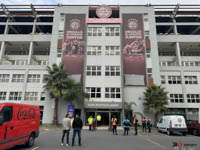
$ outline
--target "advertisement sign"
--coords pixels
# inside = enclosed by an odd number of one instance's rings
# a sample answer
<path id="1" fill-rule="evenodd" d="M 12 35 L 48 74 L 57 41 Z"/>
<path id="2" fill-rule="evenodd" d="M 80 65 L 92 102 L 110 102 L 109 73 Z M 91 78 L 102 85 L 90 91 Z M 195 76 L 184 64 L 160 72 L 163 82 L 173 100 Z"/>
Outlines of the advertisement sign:
<path id="1" fill-rule="evenodd" d="M 100 18 L 108 18 L 112 15 L 112 11 L 111 7 L 110 7 L 106 5 L 101 5 L 97 7 L 96 11 L 96 15 Z"/>
<path id="2" fill-rule="evenodd" d="M 87 18 L 86 21 L 87 24 L 121 24 L 122 23 L 122 19 L 120 18 Z"/>
<path id="3" fill-rule="evenodd" d="M 65 18 L 64 37 L 62 49 L 63 55 L 62 61 L 64 65 L 64 69 L 67 73 L 72 74 L 82 74 L 83 72 L 84 57 L 85 45 L 85 14 L 67 14 L 66 13 Z"/>
<path id="4" fill-rule="evenodd" d="M 68 113 L 70 118 L 74 118 L 74 116 L 75 106 L 73 105 L 68 105 Z"/>
<path id="5" fill-rule="evenodd" d="M 122 15 L 123 23 L 123 48 L 123 56 L 124 70 L 124 74 L 135 75 L 140 76 L 143 80 L 143 85 L 146 85 L 146 65 L 145 56 L 144 35 L 143 18 L 142 14 L 124 14 Z"/>

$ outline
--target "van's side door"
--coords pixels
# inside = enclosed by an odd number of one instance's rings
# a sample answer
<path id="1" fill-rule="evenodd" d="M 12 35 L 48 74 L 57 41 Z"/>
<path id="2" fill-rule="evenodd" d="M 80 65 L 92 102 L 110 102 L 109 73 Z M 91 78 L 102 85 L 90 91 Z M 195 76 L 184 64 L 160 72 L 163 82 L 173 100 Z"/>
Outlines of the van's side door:
<path id="1" fill-rule="evenodd" d="M 14 141 L 13 141 L 16 137 L 14 126 L 13 113 L 13 106 L 5 106 L 2 110 L 1 112 L 0 112 L 3 117 L 3 123 L 0 128 L 1 128 L 0 135 L 0 149 L 2 148 L 6 148 L 12 146 L 12 145 Z"/>

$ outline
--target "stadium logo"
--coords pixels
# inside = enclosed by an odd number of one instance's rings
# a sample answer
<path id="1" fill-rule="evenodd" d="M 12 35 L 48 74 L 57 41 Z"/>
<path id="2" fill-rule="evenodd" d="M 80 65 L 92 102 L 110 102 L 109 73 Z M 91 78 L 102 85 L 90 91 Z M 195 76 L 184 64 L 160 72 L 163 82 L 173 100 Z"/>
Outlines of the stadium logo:
<path id="1" fill-rule="evenodd" d="M 70 22 L 70 28 L 73 30 L 78 30 L 80 27 L 80 20 L 78 19 L 72 19 Z"/>
<path id="2" fill-rule="evenodd" d="M 129 19 L 128 22 L 128 28 L 131 30 L 133 30 L 138 28 L 138 20 L 134 19 Z"/>
<path id="3" fill-rule="evenodd" d="M 102 5 L 98 7 L 97 6 L 96 13 L 99 18 L 109 18 L 112 14 L 112 10 L 109 6 L 105 5 Z"/>

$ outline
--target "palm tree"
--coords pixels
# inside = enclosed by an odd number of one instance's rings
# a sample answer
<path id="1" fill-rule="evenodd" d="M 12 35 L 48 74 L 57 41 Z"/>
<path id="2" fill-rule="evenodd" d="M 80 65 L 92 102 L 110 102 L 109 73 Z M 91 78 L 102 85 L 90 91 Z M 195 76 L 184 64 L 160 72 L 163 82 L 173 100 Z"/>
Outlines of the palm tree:
<path id="1" fill-rule="evenodd" d="M 124 105 L 124 109 L 125 115 L 129 117 L 131 119 L 133 115 L 133 111 L 132 106 L 135 105 L 136 107 L 136 103 L 134 102 L 126 102 L 125 100 Z"/>
<path id="2" fill-rule="evenodd" d="M 154 113 L 155 120 L 154 121 L 154 126 L 156 126 L 158 120 L 158 116 L 159 112 L 163 111 L 167 109 L 166 106 L 168 103 L 168 95 L 167 97 L 168 92 L 165 91 L 165 88 L 160 87 L 162 86 L 155 85 L 151 85 L 153 86 L 149 86 L 144 93 L 144 100 L 145 102 L 143 103 L 145 111 L 152 110 Z"/>
<path id="3" fill-rule="evenodd" d="M 70 102 L 76 99 L 74 97 L 77 99 L 81 99 L 80 95 L 77 95 L 76 92 L 80 93 L 80 92 L 82 89 L 80 84 L 75 83 L 75 81 L 68 77 L 70 76 L 64 71 L 64 66 L 61 62 L 59 65 L 55 64 L 51 65 L 53 66 L 51 67 L 48 66 L 46 70 L 47 70 L 48 74 L 45 79 L 46 83 L 44 86 L 45 89 L 50 92 L 50 94 L 54 99 L 55 97 L 55 103 L 53 119 L 53 124 L 57 125 L 58 123 L 58 100 L 61 99 L 65 99 L 67 96 L 68 98 L 67 100 Z"/>

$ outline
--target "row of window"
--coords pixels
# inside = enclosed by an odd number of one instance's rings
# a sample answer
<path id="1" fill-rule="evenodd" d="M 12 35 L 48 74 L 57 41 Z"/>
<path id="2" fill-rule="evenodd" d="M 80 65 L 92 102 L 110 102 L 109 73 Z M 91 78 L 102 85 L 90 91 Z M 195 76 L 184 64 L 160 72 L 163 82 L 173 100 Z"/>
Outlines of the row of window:
<path id="1" fill-rule="evenodd" d="M 38 101 L 39 97 L 39 93 L 37 92 L 25 92 L 24 100 L 27 101 Z M 10 92 L 9 95 L 9 99 L 7 100 L 12 101 L 18 101 L 22 100 L 22 92 Z M 0 94 L 0 100 L 6 100 L 7 92 L 1 91 Z M 40 98 L 41 101 L 44 101 L 45 99 L 45 94 L 46 93 L 42 92 Z"/>
<path id="2" fill-rule="evenodd" d="M 120 88 L 108 87 L 106 87 L 105 90 L 105 98 L 121 98 L 121 92 Z M 99 87 L 86 87 L 86 91 L 89 95 L 90 98 L 101 98 L 101 88 Z"/>
<path id="3" fill-rule="evenodd" d="M 188 67 L 195 67 L 198 66 L 196 67 L 200 66 L 200 61 L 182 61 L 181 64 L 181 66 Z M 161 63 L 160 61 L 160 66 L 164 67 L 171 66 L 179 66 L 179 63 L 177 62 L 166 61 L 162 61 Z"/>
<path id="4" fill-rule="evenodd" d="M 175 75 L 173 76 L 168 76 L 168 84 L 182 84 L 181 80 L 181 76 L 177 76 Z M 185 84 L 198 84 L 197 77 L 198 76 L 184 76 L 184 80 Z M 165 77 L 164 75 L 161 75 L 161 84 L 166 84 Z"/>
<path id="5" fill-rule="evenodd" d="M 102 47 L 100 46 L 88 46 L 87 49 L 87 55 L 94 55 L 98 56 L 102 55 Z M 105 55 L 109 55 L 107 56 L 112 55 L 120 55 L 120 46 L 105 46 Z"/>
<path id="6" fill-rule="evenodd" d="M 173 103 L 184 103 L 184 101 L 183 94 L 170 94 L 170 102 Z M 187 94 L 187 102 L 190 103 L 200 103 L 200 94 Z"/>
<path id="7" fill-rule="evenodd" d="M 103 28 L 101 27 L 88 27 L 88 36 L 120 36 L 120 28 L 118 27 L 105 27 L 105 33 L 103 33 Z"/>
<path id="8" fill-rule="evenodd" d="M 39 83 L 40 81 L 41 75 L 39 74 L 29 74 L 27 80 L 28 83 Z M 12 80 L 10 81 L 15 82 L 24 82 L 25 75 L 23 74 L 13 74 L 12 76 Z M 10 78 L 10 74 L 0 74 L 0 82 L 9 82 Z M 45 75 L 44 74 L 43 81 L 44 82 L 45 82 L 44 79 L 45 79 Z"/>
<path id="9" fill-rule="evenodd" d="M 105 66 L 105 76 L 120 76 L 120 66 Z M 87 66 L 86 71 L 87 76 L 101 76 L 101 68 L 103 67 L 99 66 Z"/>

